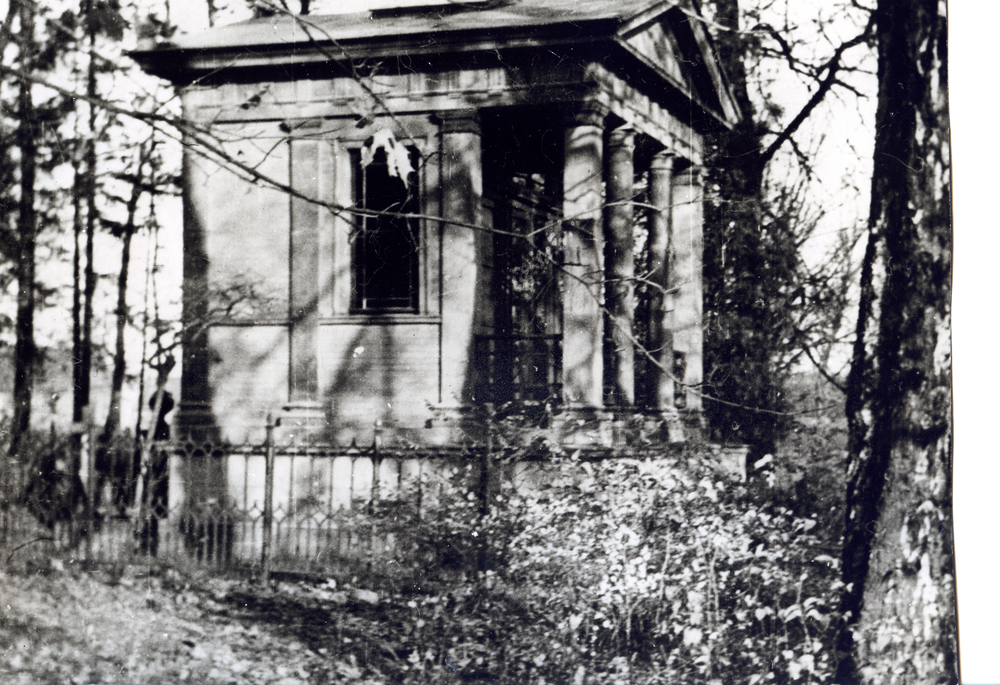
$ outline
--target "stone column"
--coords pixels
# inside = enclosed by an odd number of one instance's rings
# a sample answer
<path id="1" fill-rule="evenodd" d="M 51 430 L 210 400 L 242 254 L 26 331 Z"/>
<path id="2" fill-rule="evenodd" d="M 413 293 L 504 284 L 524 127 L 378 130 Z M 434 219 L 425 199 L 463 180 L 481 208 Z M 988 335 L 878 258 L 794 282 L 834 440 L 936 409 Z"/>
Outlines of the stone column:
<path id="1" fill-rule="evenodd" d="M 606 185 L 608 205 L 606 211 L 606 254 L 607 276 L 606 299 L 610 329 L 607 337 L 614 347 L 606 357 L 613 366 L 610 370 L 611 400 L 616 406 L 629 407 L 635 404 L 635 349 L 634 345 L 635 275 L 634 242 L 633 234 L 634 132 L 630 127 L 622 127 L 610 132 Z"/>
<path id="2" fill-rule="evenodd" d="M 602 213 L 603 129 L 607 109 L 595 102 L 583 102 L 569 112 L 564 137 L 563 210 L 564 253 L 563 300 L 563 381 L 565 402 L 569 408 L 601 408 L 603 403 L 603 381 L 602 250 L 603 240 Z"/>
<path id="3" fill-rule="evenodd" d="M 475 318 L 477 279 L 476 231 L 468 226 L 479 226 L 482 204 L 482 167 L 481 134 L 477 112 L 472 109 L 453 112 L 440 112 L 437 117 L 441 134 L 441 216 L 464 226 L 442 221 L 441 230 L 442 249 L 441 254 L 441 361 L 439 402 L 464 406 L 471 402 L 471 362 L 473 355 L 473 331 Z"/>
<path id="4" fill-rule="evenodd" d="M 703 337 L 702 319 L 703 305 L 702 266 L 703 238 L 703 204 L 702 171 L 700 167 L 690 166 L 674 176 L 673 205 L 674 276 L 672 280 L 677 288 L 673 313 L 674 349 L 678 357 L 677 368 L 684 368 L 685 391 L 677 393 L 676 405 L 681 409 L 701 411 L 701 399 L 698 394 L 703 378 L 703 361 L 702 357 Z"/>
<path id="5" fill-rule="evenodd" d="M 284 408 L 283 428 L 299 432 L 296 438 L 315 432 L 324 426 L 324 411 L 318 396 L 318 367 L 317 363 L 319 323 L 319 207 L 314 203 L 292 196 L 290 206 L 290 293 L 289 314 L 290 336 L 289 402 Z M 290 175 L 292 187 L 307 197 L 317 198 L 319 194 L 319 141 L 312 139 L 294 139 L 290 140 Z"/>
<path id="6" fill-rule="evenodd" d="M 649 185 L 650 203 L 656 208 L 651 215 L 648 228 L 649 276 L 651 283 L 649 334 L 648 339 L 649 351 L 659 363 L 661 368 L 654 378 L 648 379 L 648 395 L 644 398 L 649 408 L 664 411 L 674 408 L 673 351 L 674 347 L 673 330 L 673 295 L 668 292 L 671 286 L 671 258 L 673 249 L 671 232 L 673 157 L 672 153 L 664 151 L 657 154 L 651 160 L 649 170 Z"/>

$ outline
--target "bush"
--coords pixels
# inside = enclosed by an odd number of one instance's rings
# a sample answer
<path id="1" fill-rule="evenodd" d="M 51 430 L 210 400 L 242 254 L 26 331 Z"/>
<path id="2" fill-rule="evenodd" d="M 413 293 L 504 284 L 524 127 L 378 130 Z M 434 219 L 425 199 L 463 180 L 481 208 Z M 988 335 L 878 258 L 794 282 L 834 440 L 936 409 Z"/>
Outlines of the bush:
<path id="1" fill-rule="evenodd" d="M 431 567 L 428 577 L 451 578 L 435 592 L 425 582 L 421 596 L 409 600 L 413 623 L 402 649 L 413 656 L 410 678 L 427 677 L 428 653 L 441 664 L 477 669 L 511 682 L 807 683 L 829 681 L 839 577 L 837 563 L 813 535 L 816 519 L 798 517 L 785 507 L 769 504 L 751 489 L 719 475 L 707 451 L 690 450 L 679 454 L 585 459 L 579 454 L 523 463 L 511 456 L 493 468 L 507 472 L 490 494 L 487 512 L 469 488 L 480 477 L 478 461 L 452 470 L 456 486 L 441 496 L 434 511 L 400 529 L 405 549 Z M 416 637 L 426 625 L 436 625 L 434 646 Z"/>
<path id="2" fill-rule="evenodd" d="M 82 515 L 85 508 L 85 495 L 82 482 L 76 472 L 77 466 L 73 458 L 70 438 L 53 433 L 29 432 L 22 439 L 20 451 L 16 461 L 11 461 L 8 455 L 1 456 L 5 461 L 2 499 L 5 504 L 20 504 L 45 527 L 51 529 L 59 522 L 68 522 Z"/>

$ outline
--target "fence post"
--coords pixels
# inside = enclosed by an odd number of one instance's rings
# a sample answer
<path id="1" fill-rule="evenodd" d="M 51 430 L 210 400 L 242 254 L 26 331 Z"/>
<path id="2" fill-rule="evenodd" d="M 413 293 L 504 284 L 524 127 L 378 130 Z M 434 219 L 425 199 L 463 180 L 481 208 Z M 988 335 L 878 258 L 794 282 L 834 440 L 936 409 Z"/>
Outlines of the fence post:
<path id="1" fill-rule="evenodd" d="M 373 436 L 374 434 L 371 460 L 372 466 L 372 485 L 369 493 L 368 506 L 368 512 L 370 515 L 375 513 L 375 508 L 381 497 L 379 478 L 380 465 L 382 460 L 382 456 L 380 450 L 382 442 L 382 428 L 383 424 L 380 419 L 376 419 L 374 423 Z M 374 533 L 374 518 L 373 520 L 373 535 Z"/>
<path id="2" fill-rule="evenodd" d="M 481 517 L 485 517 L 489 511 L 489 485 L 492 455 L 494 450 L 494 435 L 496 428 L 496 414 L 495 405 L 491 402 L 486 402 L 484 406 L 487 432 L 485 449 L 481 454 L 479 488 L 480 511 Z"/>
<path id="3" fill-rule="evenodd" d="M 4 449 L 0 457 L 0 549 L 5 549 L 8 543 L 10 519 L 9 513 L 14 486 L 14 469 L 8 450 Z"/>
<path id="4" fill-rule="evenodd" d="M 139 513 L 137 520 L 138 531 L 142 542 L 142 548 L 148 558 L 157 554 L 154 550 L 158 550 L 158 524 L 154 525 L 153 520 L 156 514 L 152 510 L 152 493 L 154 486 L 154 475 L 151 462 L 155 445 L 155 441 L 152 431 L 147 431 L 145 439 L 139 435 L 140 453 L 140 463 L 138 472 L 136 476 L 137 484 L 136 496 Z"/>
<path id="5" fill-rule="evenodd" d="M 265 496 L 263 517 L 262 566 L 262 583 L 268 583 L 271 573 L 271 552 L 273 507 L 274 455 L 274 446 L 273 433 L 275 425 L 273 415 L 269 412 L 266 419 L 266 435 L 265 448 L 266 452 L 265 475 Z"/>

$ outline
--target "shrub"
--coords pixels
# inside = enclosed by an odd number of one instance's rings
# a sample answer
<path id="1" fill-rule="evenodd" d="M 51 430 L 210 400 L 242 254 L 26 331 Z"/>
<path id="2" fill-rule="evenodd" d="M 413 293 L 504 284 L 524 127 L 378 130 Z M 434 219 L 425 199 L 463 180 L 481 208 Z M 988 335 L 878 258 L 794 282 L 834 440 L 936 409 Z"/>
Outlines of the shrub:
<path id="1" fill-rule="evenodd" d="M 22 504 L 38 522 L 51 530 L 57 522 L 68 522 L 82 515 L 85 507 L 85 495 L 72 454 L 70 438 L 53 433 L 29 432 L 23 437 L 17 461 L 10 461 L 9 456 L 4 454 L 4 478 L 2 498 L 5 504 Z"/>
<path id="2" fill-rule="evenodd" d="M 644 454 L 641 458 L 586 459 L 579 454 L 514 465 L 491 496 L 486 513 L 467 488 L 478 472 L 475 464 L 456 469 L 453 476 L 464 485 L 440 500 L 438 510 L 409 529 L 412 550 L 462 573 L 449 584 L 445 604 L 461 596 L 463 611 L 475 609 L 492 634 L 490 658 L 479 657 L 491 673 L 520 682 L 683 682 L 803 683 L 829 681 L 832 671 L 831 644 L 838 585 L 837 561 L 826 554 L 813 534 L 817 520 L 797 517 L 787 508 L 768 504 L 741 484 L 719 476 L 706 450 L 667 455 Z M 415 621 L 427 622 L 417 610 Z"/>

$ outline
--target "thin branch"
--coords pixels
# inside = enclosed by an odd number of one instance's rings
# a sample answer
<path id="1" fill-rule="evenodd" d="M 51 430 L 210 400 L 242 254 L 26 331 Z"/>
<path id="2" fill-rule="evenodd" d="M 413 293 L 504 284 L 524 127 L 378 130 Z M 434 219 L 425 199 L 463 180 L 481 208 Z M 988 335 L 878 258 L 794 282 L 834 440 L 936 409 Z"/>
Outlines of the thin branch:
<path id="1" fill-rule="evenodd" d="M 814 357 L 808 344 L 802 344 L 800 348 L 824 379 L 840 391 L 846 395 L 846 386 L 831 375 Z"/>
<path id="2" fill-rule="evenodd" d="M 54 537 L 48 536 L 41 536 L 25 542 L 13 548 L 13 549 L 7 557 L 4 566 L 9 565 L 11 560 L 16 552 L 25 547 L 36 542 L 45 541 L 54 541 Z"/>
<path id="3" fill-rule="evenodd" d="M 841 63 L 844 53 L 856 46 L 870 43 L 873 33 L 875 19 L 873 14 L 861 33 L 838 47 L 831 58 L 818 70 L 816 74 L 826 73 L 817 90 L 806 104 L 770 145 L 761 154 L 760 163 L 762 167 L 768 163 L 778 150 L 799 128 L 803 124 L 832 88 L 839 83 L 836 75 L 842 67 Z"/>

